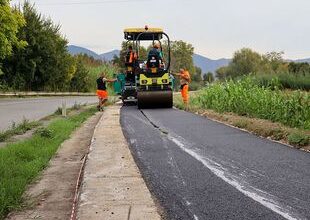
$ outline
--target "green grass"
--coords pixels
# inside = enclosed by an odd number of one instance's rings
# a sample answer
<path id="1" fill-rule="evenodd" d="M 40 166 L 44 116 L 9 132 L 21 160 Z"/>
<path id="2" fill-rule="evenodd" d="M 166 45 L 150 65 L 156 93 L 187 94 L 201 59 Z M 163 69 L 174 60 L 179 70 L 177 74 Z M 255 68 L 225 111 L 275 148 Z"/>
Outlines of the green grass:
<path id="1" fill-rule="evenodd" d="M 214 84 L 209 87 L 202 90 L 193 96 L 190 102 L 190 106 L 194 106 L 199 109 L 212 109 L 218 112 L 232 112 L 242 116 L 271 120 L 273 122 L 278 122 L 291 127 L 295 127 L 308 130 L 310 129 L 310 94 L 299 91 L 295 91 L 288 93 L 278 90 L 274 90 L 274 88 L 263 88 L 255 83 L 250 77 L 237 81 L 228 81 L 224 83 L 220 83 Z"/>
<path id="2" fill-rule="evenodd" d="M 69 138 L 70 134 L 88 118 L 96 112 L 96 108 L 92 108 L 86 110 L 79 114 L 66 118 L 58 119 L 52 122 L 47 128 L 39 130 L 35 133 L 33 137 L 27 140 L 12 144 L 9 144 L 7 147 L 0 149 L 0 219 L 3 219 L 11 210 L 20 208 L 22 203 L 22 196 L 25 191 L 28 184 L 32 182 L 47 165 L 49 161 L 63 141 Z"/>
<path id="3" fill-rule="evenodd" d="M 23 120 L 20 124 L 16 125 L 13 121 L 11 128 L 11 129 L 1 132 L 0 133 L 0 142 L 3 142 L 7 140 L 11 137 L 15 135 L 20 135 L 26 133 L 27 131 L 39 126 L 41 123 L 36 121 L 30 122 L 29 120 L 25 119 L 23 119 Z"/>

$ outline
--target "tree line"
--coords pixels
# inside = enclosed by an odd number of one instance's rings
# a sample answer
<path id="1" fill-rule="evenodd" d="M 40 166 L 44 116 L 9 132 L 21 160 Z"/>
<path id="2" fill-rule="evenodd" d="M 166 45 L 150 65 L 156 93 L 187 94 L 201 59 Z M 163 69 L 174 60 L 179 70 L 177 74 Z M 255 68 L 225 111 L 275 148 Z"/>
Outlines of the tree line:
<path id="1" fill-rule="evenodd" d="M 306 62 L 298 63 L 284 60 L 283 56 L 283 52 L 270 52 L 266 54 L 261 54 L 248 48 L 244 48 L 235 52 L 231 61 L 228 66 L 222 67 L 216 70 L 216 77 L 221 80 L 230 79 L 239 79 L 245 76 L 252 75 L 257 81 L 257 82 L 263 86 L 276 86 L 281 88 L 296 89 L 310 90 L 310 64 Z"/>
<path id="2" fill-rule="evenodd" d="M 68 41 L 60 32 L 60 26 L 53 23 L 51 19 L 43 16 L 36 10 L 34 5 L 27 1 L 23 5 L 11 7 L 9 0 L 2 0 L 0 4 L 0 90 L 46 91 L 75 91 L 86 92 L 90 90 L 87 80 L 88 76 L 88 65 L 98 65 L 95 61 L 88 57 L 82 56 L 71 56 L 67 50 Z"/>

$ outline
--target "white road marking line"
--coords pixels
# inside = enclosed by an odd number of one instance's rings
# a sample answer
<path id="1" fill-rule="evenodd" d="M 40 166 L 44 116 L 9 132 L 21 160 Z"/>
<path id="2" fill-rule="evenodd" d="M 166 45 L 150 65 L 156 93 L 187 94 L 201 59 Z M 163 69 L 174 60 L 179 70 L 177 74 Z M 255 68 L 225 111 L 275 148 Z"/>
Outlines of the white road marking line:
<path id="1" fill-rule="evenodd" d="M 224 169 L 221 165 L 210 159 L 200 155 L 193 150 L 185 146 L 189 145 L 184 141 L 182 141 L 183 138 L 176 135 L 172 136 L 170 132 L 166 137 L 173 142 L 185 152 L 200 162 L 206 167 L 214 174 L 221 179 L 232 186 L 245 195 L 278 214 L 285 218 L 289 220 L 293 220 L 306 219 L 301 217 L 294 213 L 290 213 L 287 209 L 292 207 L 284 207 L 275 200 L 267 197 L 268 193 L 256 188 L 252 186 L 248 186 L 238 181 L 233 175 L 229 174 L 227 170 Z M 195 219 L 198 219 L 197 216 L 194 216 Z"/>

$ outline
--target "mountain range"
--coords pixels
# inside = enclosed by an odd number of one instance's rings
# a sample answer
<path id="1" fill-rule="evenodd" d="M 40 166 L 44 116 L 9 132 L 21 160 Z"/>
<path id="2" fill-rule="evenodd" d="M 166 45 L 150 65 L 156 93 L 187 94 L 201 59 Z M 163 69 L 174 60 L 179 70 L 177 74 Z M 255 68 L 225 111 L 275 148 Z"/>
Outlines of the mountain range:
<path id="1" fill-rule="evenodd" d="M 214 60 L 198 54 L 194 54 L 193 57 L 194 65 L 201 68 L 203 74 L 210 72 L 215 73 L 216 70 L 221 67 L 226 66 L 228 65 L 231 60 L 232 59 L 224 59 L 226 58 L 218 59 Z M 97 53 L 86 48 L 73 45 L 69 45 L 68 48 L 69 53 L 73 55 L 82 54 L 86 54 L 100 60 L 110 61 L 112 60 L 114 55 L 120 56 L 119 55 L 120 50 L 113 50 L 109 52 L 98 54 Z M 310 63 L 310 58 L 306 58 L 308 59 L 289 60 L 287 61 L 302 62 L 306 62 Z"/>

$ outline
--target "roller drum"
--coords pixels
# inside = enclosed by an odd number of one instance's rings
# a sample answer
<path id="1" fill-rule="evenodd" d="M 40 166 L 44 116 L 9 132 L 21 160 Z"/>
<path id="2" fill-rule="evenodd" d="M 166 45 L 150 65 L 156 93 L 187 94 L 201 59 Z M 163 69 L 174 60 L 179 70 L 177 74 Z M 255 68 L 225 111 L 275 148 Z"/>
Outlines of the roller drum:
<path id="1" fill-rule="evenodd" d="M 173 94 L 171 90 L 167 91 L 138 91 L 137 97 L 138 101 L 138 107 L 139 109 L 144 108 L 172 108 L 173 104 Z"/>

